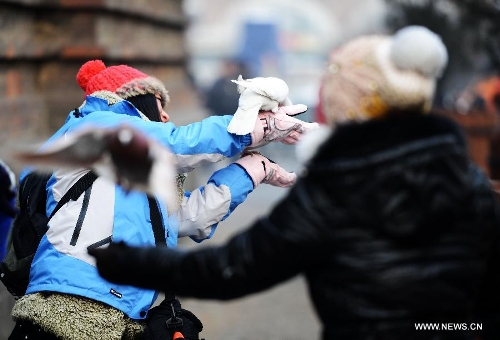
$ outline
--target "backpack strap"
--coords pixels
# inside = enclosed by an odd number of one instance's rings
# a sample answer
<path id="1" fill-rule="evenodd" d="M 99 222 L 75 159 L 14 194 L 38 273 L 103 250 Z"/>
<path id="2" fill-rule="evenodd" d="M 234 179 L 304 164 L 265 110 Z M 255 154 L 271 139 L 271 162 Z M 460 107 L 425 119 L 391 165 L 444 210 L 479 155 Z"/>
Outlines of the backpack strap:
<path id="1" fill-rule="evenodd" d="M 154 234 L 156 247 L 167 247 L 165 236 L 165 232 L 163 224 L 162 219 L 161 213 L 160 213 L 157 201 L 153 196 L 147 195 L 150 211 L 150 215 L 153 232 Z M 171 293 L 165 293 L 164 301 L 171 302 L 175 300 L 175 295 Z"/>
<path id="2" fill-rule="evenodd" d="M 70 200 L 77 200 L 80 195 L 88 189 L 98 177 L 93 171 L 90 171 L 80 178 L 61 198 L 49 217 L 49 221 L 60 208 Z M 148 200 L 150 211 L 150 217 L 156 245 L 159 246 L 166 246 L 166 239 L 161 215 L 155 198 L 148 195 Z"/>
<path id="3" fill-rule="evenodd" d="M 83 192 L 85 192 L 93 183 L 98 177 L 93 171 L 90 171 L 83 176 L 65 193 L 56 206 L 50 215 L 49 220 L 51 219 L 60 208 L 70 200 L 77 200 Z"/>
<path id="4" fill-rule="evenodd" d="M 166 246 L 165 230 L 162 221 L 162 217 L 160 212 L 158 206 L 157 202 L 155 198 L 147 195 L 150 211 L 150 217 L 153 231 L 155 239 L 156 246 Z"/>

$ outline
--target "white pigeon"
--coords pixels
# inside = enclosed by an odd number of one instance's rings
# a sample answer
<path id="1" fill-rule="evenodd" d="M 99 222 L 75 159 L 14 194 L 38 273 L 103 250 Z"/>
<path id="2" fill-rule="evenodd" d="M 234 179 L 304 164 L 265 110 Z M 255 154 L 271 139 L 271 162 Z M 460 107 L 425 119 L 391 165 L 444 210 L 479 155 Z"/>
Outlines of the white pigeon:
<path id="1" fill-rule="evenodd" d="M 238 91 L 240 94 L 238 108 L 228 126 L 226 131 L 239 135 L 244 135 L 252 132 L 254 128 L 260 110 L 271 111 L 276 113 L 279 106 L 292 105 L 291 101 L 288 97 L 289 89 L 285 81 L 279 78 L 273 77 L 258 77 L 244 80 L 240 74 L 237 80 L 230 80 L 238 85 Z"/>
<path id="2" fill-rule="evenodd" d="M 129 126 L 123 125 L 113 128 L 103 128 L 95 126 L 90 126 L 82 128 L 57 139 L 38 149 L 31 149 L 14 152 L 14 157 L 25 164 L 33 166 L 40 171 L 54 171 L 61 167 L 74 168 L 86 168 L 94 170 L 98 175 L 119 184 L 126 190 L 136 190 L 146 192 L 162 199 L 169 209 L 174 210 L 178 207 L 177 187 L 175 181 L 175 177 L 177 173 L 175 158 L 167 147 L 148 137 L 143 133 Z"/>

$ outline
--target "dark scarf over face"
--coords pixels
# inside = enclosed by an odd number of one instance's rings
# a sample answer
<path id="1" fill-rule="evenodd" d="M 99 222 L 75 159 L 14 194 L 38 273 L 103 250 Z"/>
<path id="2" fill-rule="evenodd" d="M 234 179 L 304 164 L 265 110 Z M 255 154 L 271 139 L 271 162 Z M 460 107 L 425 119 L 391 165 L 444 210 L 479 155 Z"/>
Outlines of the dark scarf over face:
<path id="1" fill-rule="evenodd" d="M 157 102 L 157 98 L 152 94 L 144 94 L 146 95 L 141 95 L 128 98 L 127 100 L 130 102 L 149 119 L 156 122 L 160 122 L 160 113 L 158 109 Z"/>

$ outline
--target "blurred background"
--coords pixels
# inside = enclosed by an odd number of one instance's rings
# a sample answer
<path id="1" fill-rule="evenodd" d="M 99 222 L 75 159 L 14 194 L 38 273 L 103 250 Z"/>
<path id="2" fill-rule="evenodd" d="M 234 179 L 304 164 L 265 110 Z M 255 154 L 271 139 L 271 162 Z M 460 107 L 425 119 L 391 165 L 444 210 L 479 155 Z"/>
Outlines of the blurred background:
<path id="1" fill-rule="evenodd" d="M 202 119 L 212 114 L 232 114 L 237 106 L 236 86 L 229 81 L 241 74 L 246 78 L 258 76 L 274 76 L 282 78 L 289 84 L 291 101 L 308 105 L 309 109 L 301 118 L 310 121 L 321 119 L 316 114 L 319 83 L 329 52 L 341 43 L 360 34 L 391 33 L 403 26 L 414 24 L 424 25 L 441 35 L 450 55 L 448 67 L 438 86 L 434 109 L 454 119 L 466 130 L 472 158 L 496 181 L 500 176 L 500 153 L 498 127 L 500 47 L 500 2 L 494 0 L 181 0 L 1 0 L 0 5 L 0 155 L 18 175 L 21 167 L 11 155 L 16 149 L 38 143 L 49 137 L 64 121 L 69 111 L 81 105 L 84 95 L 74 79 L 79 68 L 88 59 L 102 59 L 108 66 L 125 63 L 157 77 L 166 84 L 172 100 L 167 110 L 175 124 L 182 125 Z M 183 305 L 199 316 L 206 326 L 202 334 L 207 340 L 240 339 L 313 339 L 319 337 L 319 323 L 311 307 L 303 280 L 299 277 L 263 293 L 229 302 L 205 301 L 183 299 Z M 202 247 L 221 243 L 264 215 L 287 191 L 262 185 L 226 221 L 222 222 L 212 240 L 195 245 L 188 240 L 180 241 L 180 247 Z M 264 147 L 264 153 L 289 170 L 300 171 L 292 147 L 275 144 Z M 13 326 L 10 313 L 14 300 L 0 284 L 0 339 L 6 339 Z M 187 189 L 203 184 L 215 167 L 197 170 L 188 176 Z"/>

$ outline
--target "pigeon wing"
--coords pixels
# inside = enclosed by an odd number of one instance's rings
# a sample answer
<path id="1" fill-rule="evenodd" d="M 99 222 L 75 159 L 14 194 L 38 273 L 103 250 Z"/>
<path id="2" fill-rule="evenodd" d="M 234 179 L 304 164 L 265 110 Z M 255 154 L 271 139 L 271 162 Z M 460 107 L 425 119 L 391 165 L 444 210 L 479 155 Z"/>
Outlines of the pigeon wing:
<path id="1" fill-rule="evenodd" d="M 77 132 L 68 134 L 45 145 L 38 149 L 30 149 L 14 152 L 14 157 L 20 161 L 27 164 L 33 164 L 50 169 L 55 169 L 58 167 L 88 167 L 102 158 L 107 146 L 106 135 L 107 131 L 93 128 L 86 128 Z"/>
<path id="2" fill-rule="evenodd" d="M 141 132 L 128 126 L 121 126 L 116 128 L 105 128 L 95 127 L 82 129 L 55 140 L 46 146 L 38 150 L 28 150 L 15 153 L 15 157 L 22 162 L 41 168 L 54 170 L 60 167 L 93 169 L 101 176 L 123 186 L 128 190 L 132 189 L 149 193 L 163 200 L 172 212 L 178 205 L 177 191 L 175 182 L 176 170 L 175 158 L 168 148 L 149 138 Z"/>

